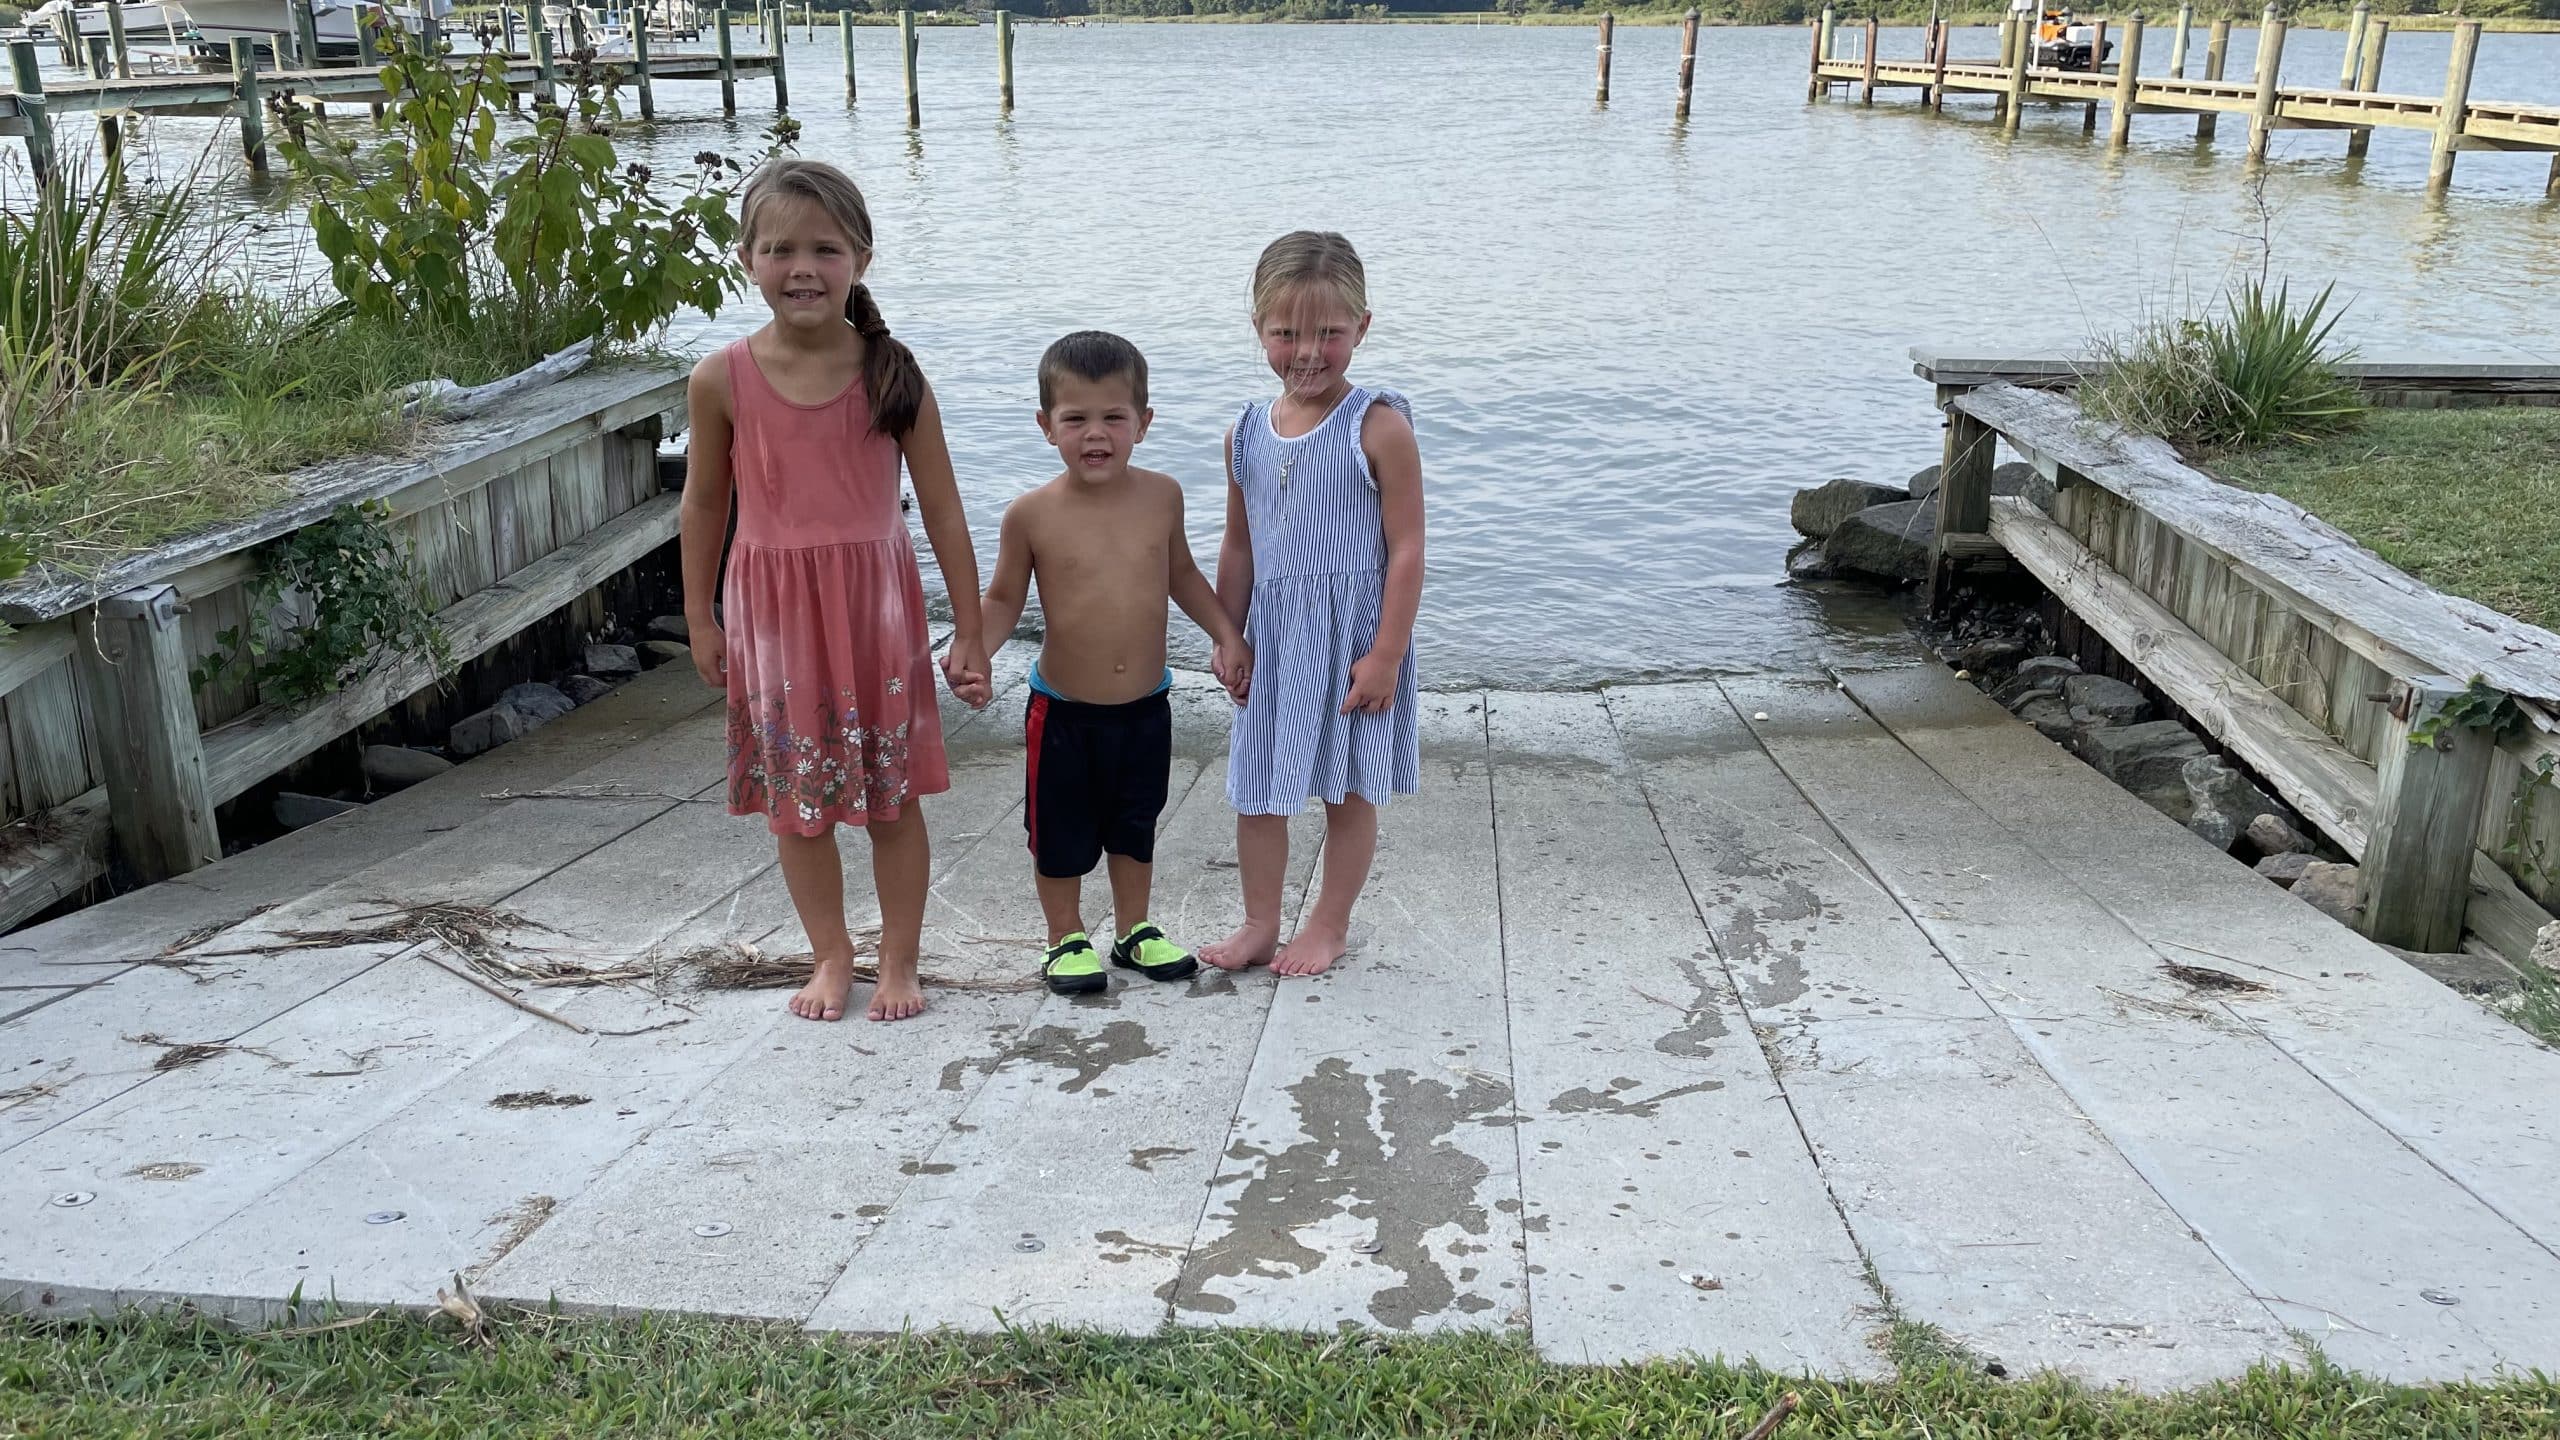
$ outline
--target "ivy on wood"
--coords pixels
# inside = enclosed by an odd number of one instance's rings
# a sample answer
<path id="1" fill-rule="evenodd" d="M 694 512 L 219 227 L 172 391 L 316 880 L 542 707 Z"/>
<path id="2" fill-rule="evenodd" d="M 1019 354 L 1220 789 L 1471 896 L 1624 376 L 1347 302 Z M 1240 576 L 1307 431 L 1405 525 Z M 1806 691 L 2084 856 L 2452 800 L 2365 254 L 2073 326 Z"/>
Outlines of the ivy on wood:
<path id="1" fill-rule="evenodd" d="M 219 633 L 216 651 L 197 667 L 192 680 L 199 688 L 236 677 L 249 681 L 269 703 L 300 704 L 334 693 L 384 658 L 427 657 L 440 675 L 452 667 L 450 648 L 434 619 L 422 575 L 406 537 L 393 529 L 387 503 L 340 506 L 332 515 L 274 543 L 262 551 L 251 591 L 251 621 Z"/>

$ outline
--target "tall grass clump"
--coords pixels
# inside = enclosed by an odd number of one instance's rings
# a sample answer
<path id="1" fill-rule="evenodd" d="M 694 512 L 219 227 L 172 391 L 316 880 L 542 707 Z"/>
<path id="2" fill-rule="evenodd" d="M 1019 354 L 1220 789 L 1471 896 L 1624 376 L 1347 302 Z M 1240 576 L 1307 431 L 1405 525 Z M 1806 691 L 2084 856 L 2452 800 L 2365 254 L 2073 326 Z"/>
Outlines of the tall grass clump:
<path id="1" fill-rule="evenodd" d="M 2122 337 L 2100 343 L 2100 365 L 2079 391 L 2084 410 L 2129 428 L 2158 435 L 2194 449 L 2214 450 L 2308 441 L 2355 426 L 2368 408 L 2358 388 L 2337 368 L 2355 353 L 2329 343 L 2344 308 L 2333 304 L 2333 286 L 2326 286 L 2297 305 L 2288 286 L 2253 278 L 2228 291 L 2218 314 L 2155 317 Z"/>

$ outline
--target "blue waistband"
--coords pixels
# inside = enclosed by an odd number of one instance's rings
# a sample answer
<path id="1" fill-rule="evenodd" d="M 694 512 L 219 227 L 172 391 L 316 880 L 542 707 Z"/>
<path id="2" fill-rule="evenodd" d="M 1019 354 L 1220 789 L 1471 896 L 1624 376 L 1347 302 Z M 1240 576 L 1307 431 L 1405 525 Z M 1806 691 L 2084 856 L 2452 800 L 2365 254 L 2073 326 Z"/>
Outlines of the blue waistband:
<path id="1" fill-rule="evenodd" d="M 1029 676 L 1029 686 L 1036 693 L 1070 703 L 1079 703 L 1050 687 L 1043 677 L 1035 658 Z M 1146 698 L 1169 691 L 1174 680 L 1169 665 L 1164 671 L 1159 684 Z"/>

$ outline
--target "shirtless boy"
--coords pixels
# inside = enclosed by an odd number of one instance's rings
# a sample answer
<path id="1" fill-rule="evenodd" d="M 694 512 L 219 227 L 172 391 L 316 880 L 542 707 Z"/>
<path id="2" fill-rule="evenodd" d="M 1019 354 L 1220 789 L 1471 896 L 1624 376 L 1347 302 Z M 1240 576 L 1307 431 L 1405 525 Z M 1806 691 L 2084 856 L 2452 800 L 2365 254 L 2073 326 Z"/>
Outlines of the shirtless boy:
<path id="1" fill-rule="evenodd" d="M 1010 634 L 1036 580 L 1046 629 L 1026 711 L 1027 773 L 1026 825 L 1050 940 L 1042 970 L 1051 991 L 1069 995 L 1102 991 L 1109 981 L 1081 918 L 1082 881 L 1107 854 L 1117 936 L 1109 960 L 1160 982 L 1188 978 L 1198 962 L 1148 920 L 1156 823 L 1166 800 L 1171 759 L 1170 671 L 1166 664 L 1167 601 L 1177 604 L 1213 641 L 1213 670 L 1240 704 L 1249 684 L 1251 652 L 1191 555 L 1184 531 L 1182 490 L 1168 475 L 1131 467 L 1130 455 L 1149 427 L 1146 363 L 1134 346 L 1113 334 L 1086 330 L 1049 346 L 1039 367 L 1040 427 L 1065 464 L 1064 472 L 1012 502 L 1003 516 L 999 553 L 983 603 L 984 632 L 999 644 Z"/>

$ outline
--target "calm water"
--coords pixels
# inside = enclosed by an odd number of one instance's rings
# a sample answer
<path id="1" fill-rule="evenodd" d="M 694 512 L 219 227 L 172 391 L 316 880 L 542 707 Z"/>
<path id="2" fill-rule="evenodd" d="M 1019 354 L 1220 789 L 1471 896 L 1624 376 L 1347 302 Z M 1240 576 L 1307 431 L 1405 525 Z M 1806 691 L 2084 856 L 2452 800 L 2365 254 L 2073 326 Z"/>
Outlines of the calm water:
<path id="1" fill-rule="evenodd" d="M 802 153 L 846 165 L 870 193 L 882 247 L 873 279 L 891 323 L 922 355 L 940 393 L 984 557 L 1003 501 L 1055 468 L 1034 427 L 1036 355 L 1058 333 L 1093 325 L 1124 332 L 1150 355 L 1158 421 L 1139 458 L 1186 481 L 1196 548 L 1211 562 L 1223 513 L 1217 438 L 1242 403 L 1272 388 L 1247 328 L 1246 280 L 1260 246 L 1295 226 L 1342 229 L 1367 257 L 1377 323 L 1353 373 L 1412 394 L 1424 447 L 1431 558 L 1419 644 L 1431 680 L 1553 684 L 1797 661 L 1859 640 L 1811 596 L 1778 584 L 1791 490 L 1839 474 L 1898 480 L 1937 454 L 1935 419 L 1905 352 L 1916 343 L 1998 354 L 2072 348 L 2141 310 L 2208 295 L 2270 248 L 2273 269 L 2352 298 L 2345 332 L 2375 357 L 2560 361 L 2560 205 L 2541 199 L 2549 157 L 2466 153 L 2449 203 L 2424 199 L 2425 135 L 2383 131 L 2359 166 L 2336 133 L 2279 132 L 2261 209 L 2244 172 L 2245 121 L 2225 119 L 2218 151 L 2195 146 L 2190 119 L 2143 117 L 2128 154 L 2082 135 L 2078 110 L 2034 111 L 2022 135 L 2003 136 L 1982 99 L 1925 115 L 1908 101 L 1804 103 L 1804 31 L 1706 30 L 1692 122 L 1670 121 L 1679 37 L 1668 28 L 1620 31 L 1613 106 L 1592 106 L 1590 30 L 1497 27 L 1090 26 L 1018 32 L 1016 115 L 997 113 L 993 29 L 923 32 L 924 130 L 905 129 L 888 28 L 857 34 L 868 98 L 847 111 L 833 31 L 791 46 Z M 770 111 L 769 85 L 742 83 L 742 117 L 719 118 L 714 86 L 661 85 L 659 127 L 637 147 L 666 173 L 703 148 L 747 150 Z M 2473 95 L 2560 104 L 2560 36 L 2489 36 Z M 2441 90 L 2449 36 L 2393 36 L 2383 89 L 2424 95 Z M 2289 38 L 2288 81 L 2334 78 L 2343 38 L 2313 31 Z M 743 308 L 678 328 L 688 347 L 739 335 L 762 317 Z M 206 127 L 173 120 L 150 137 L 162 156 L 194 153 Z M 1917 54 L 1917 31 L 1887 32 L 1884 54 Z M 1962 35 L 1958 55 L 1990 55 L 1995 35 Z M 2254 34 L 2241 33 L 2228 72 L 2247 74 Z M 2147 69 L 2165 69 L 2168 36 L 2154 32 Z"/>

